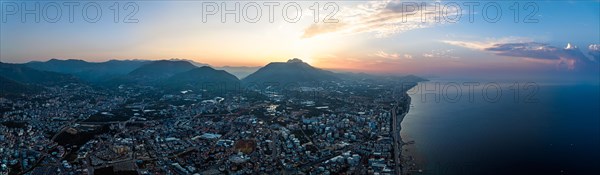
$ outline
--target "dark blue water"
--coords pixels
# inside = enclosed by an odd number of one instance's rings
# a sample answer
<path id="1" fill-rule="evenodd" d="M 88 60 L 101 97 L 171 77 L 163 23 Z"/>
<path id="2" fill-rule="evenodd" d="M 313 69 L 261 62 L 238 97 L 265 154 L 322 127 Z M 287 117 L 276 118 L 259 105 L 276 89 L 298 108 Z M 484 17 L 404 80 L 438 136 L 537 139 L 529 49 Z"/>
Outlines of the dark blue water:
<path id="1" fill-rule="evenodd" d="M 416 87 L 411 91 L 412 105 L 402 124 L 402 134 L 405 141 L 415 140 L 416 150 L 425 162 L 425 170 L 423 174 L 534 174 L 597 174 L 600 170 L 600 87 L 596 85 L 577 85 L 537 84 L 538 89 L 532 86 L 525 90 L 524 83 L 519 84 L 518 100 L 515 96 L 515 86 L 510 87 L 511 83 L 498 85 L 502 88 L 501 95 L 496 96 L 497 87 L 493 85 L 485 86 L 486 82 L 480 82 L 480 85 L 471 91 L 461 83 L 462 93 L 451 86 L 443 86 L 449 82 L 431 81 Z M 424 87 L 430 90 L 435 89 L 435 82 L 440 82 L 441 92 L 426 91 L 437 95 L 421 93 Z M 473 92 L 471 102 L 468 92 Z M 456 100 L 458 94 L 462 94 L 460 100 Z M 436 96 L 440 97 L 440 102 L 435 101 Z M 481 89 L 487 89 L 486 93 Z"/>

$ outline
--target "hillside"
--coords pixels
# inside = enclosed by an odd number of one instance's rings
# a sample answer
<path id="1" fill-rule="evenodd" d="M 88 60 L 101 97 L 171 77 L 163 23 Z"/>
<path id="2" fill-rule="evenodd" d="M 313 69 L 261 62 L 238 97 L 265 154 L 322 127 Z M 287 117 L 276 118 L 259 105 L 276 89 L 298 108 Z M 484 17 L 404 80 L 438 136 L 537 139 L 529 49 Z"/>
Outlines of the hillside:
<path id="1" fill-rule="evenodd" d="M 264 67 L 261 68 L 257 71 L 249 75 L 241 81 L 247 84 L 250 83 L 256 83 L 260 84 L 265 83 L 281 83 L 279 84 L 298 83 L 317 82 L 324 81 L 337 80 L 335 73 L 317 68 L 313 67 L 306 63 L 301 61 L 300 59 L 295 58 L 289 60 L 286 62 L 276 62 L 270 63 Z"/>

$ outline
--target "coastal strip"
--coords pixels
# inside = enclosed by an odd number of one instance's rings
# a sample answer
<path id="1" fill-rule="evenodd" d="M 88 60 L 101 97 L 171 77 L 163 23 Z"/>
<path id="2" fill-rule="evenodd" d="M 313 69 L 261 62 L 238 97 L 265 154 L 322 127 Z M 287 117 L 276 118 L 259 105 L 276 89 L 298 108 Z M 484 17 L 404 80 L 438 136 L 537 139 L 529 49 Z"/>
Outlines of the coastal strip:
<path id="1" fill-rule="evenodd" d="M 400 100 L 394 107 L 391 111 L 392 115 L 392 136 L 394 141 L 393 145 L 394 153 L 394 162 L 396 162 L 395 170 L 397 175 L 407 175 L 417 173 L 423 173 L 422 169 L 419 169 L 416 162 L 414 154 L 403 152 L 405 151 L 414 153 L 414 141 L 408 142 L 404 142 L 401 135 L 401 125 L 403 120 L 406 115 L 410 110 L 411 101 L 411 97 L 405 91 L 402 98 Z"/>
<path id="2" fill-rule="evenodd" d="M 401 127 L 401 123 L 407 111 L 410 104 L 411 99 L 410 98 L 405 91 L 399 101 L 395 104 L 391 110 L 392 124 L 391 134 L 393 139 L 393 147 L 394 153 L 393 155 L 395 164 L 394 168 L 397 175 L 403 174 L 403 166 L 402 168 L 403 162 L 401 161 L 402 153 L 402 147 L 403 143 L 402 139 L 400 135 Z M 398 112 L 401 112 L 400 116 L 398 116 Z"/>
<path id="3" fill-rule="evenodd" d="M 405 105 L 401 108 L 405 110 L 397 110 L 393 111 L 393 119 L 395 119 L 394 124 L 397 125 L 393 128 L 396 129 L 396 127 L 398 132 L 394 131 L 394 139 L 395 141 L 394 149 L 395 153 L 398 149 L 399 162 L 400 172 L 397 174 L 405 175 L 420 174 L 424 173 L 423 164 L 419 161 L 422 161 L 420 156 L 417 154 L 416 149 L 415 142 L 411 141 L 405 142 L 402 137 L 401 133 L 402 129 L 401 125 L 405 117 L 410 110 L 412 99 L 405 91 L 405 97 L 403 103 L 399 103 Z M 402 115 L 396 116 L 396 111 L 402 111 Z M 395 146 L 398 142 L 399 146 Z M 395 137 L 399 139 L 396 141 Z"/>

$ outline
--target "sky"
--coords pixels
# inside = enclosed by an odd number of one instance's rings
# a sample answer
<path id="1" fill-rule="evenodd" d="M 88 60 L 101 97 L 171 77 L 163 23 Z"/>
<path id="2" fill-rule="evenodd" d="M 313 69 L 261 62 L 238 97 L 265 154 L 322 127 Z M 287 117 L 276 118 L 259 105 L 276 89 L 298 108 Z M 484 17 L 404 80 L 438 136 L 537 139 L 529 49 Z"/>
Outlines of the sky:
<path id="1" fill-rule="evenodd" d="M 587 78 L 597 82 L 600 56 L 600 0 L 579 1 L 333 1 L 329 2 L 317 1 L 140 1 L 136 2 L 120 1 L 4 1 L 0 2 L 0 62 L 22 63 L 37 60 L 42 61 L 54 58 L 63 59 L 81 59 L 89 61 L 104 61 L 112 59 L 187 59 L 216 66 L 263 66 L 270 62 L 299 58 L 317 67 L 334 70 L 394 74 L 405 74 L 475 76 L 473 75 L 520 77 L 526 76 L 549 77 L 563 77 L 567 79 Z"/>

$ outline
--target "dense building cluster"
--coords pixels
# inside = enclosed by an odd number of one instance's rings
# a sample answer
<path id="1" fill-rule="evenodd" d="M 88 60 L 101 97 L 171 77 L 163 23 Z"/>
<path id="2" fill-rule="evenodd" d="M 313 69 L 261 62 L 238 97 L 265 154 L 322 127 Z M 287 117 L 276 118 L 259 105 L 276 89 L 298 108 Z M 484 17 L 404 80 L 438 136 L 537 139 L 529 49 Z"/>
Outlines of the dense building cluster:
<path id="1" fill-rule="evenodd" d="M 243 91 L 198 92 L 191 90 L 171 92 L 144 86 L 120 86 L 115 89 L 102 89 L 79 84 L 51 87 L 36 95 L 29 95 L 16 98 L 0 98 L 0 104 L 2 115 L 0 129 L 0 174 L 7 174 L 192 174 L 264 174 L 279 173 L 302 174 L 336 174 L 340 173 L 373 174 L 399 174 L 401 170 L 400 155 L 402 141 L 399 137 L 399 123 L 405 113 L 410 100 L 398 82 L 353 81 L 320 84 L 316 86 L 302 86 L 281 88 L 247 89 Z"/>

